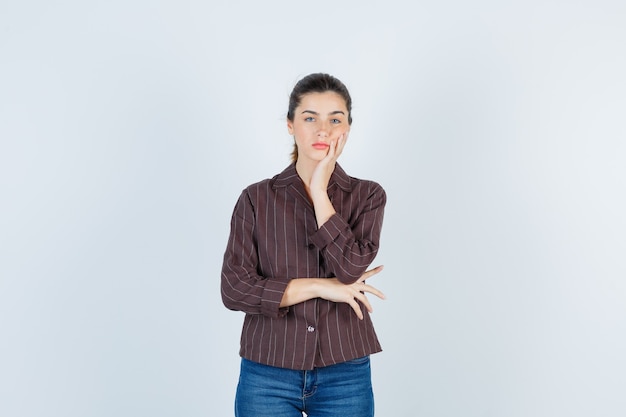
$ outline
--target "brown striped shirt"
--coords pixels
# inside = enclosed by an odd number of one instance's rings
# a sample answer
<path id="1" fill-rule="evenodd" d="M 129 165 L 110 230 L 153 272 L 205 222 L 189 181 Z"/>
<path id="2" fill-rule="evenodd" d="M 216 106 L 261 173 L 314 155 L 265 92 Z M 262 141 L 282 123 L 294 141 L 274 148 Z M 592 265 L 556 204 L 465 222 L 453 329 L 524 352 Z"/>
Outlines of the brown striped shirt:
<path id="1" fill-rule="evenodd" d="M 240 355 L 249 360 L 277 367 L 305 370 L 334 364 L 382 351 L 369 315 L 363 306 L 364 320 L 359 320 L 350 305 L 317 298 L 286 308 L 278 308 L 287 285 L 291 278 L 322 277 L 337 277 L 342 283 L 353 283 L 363 274 L 374 259 L 378 251 L 386 196 L 382 187 L 374 182 L 349 177 L 338 164 L 329 180 L 328 193 L 336 213 L 318 229 L 314 209 L 295 168 L 292 164 L 274 178 L 252 184 L 243 191 L 236 204 L 231 221 L 231 229 L 222 269 L 221 288 L 223 302 L 228 309 L 246 312 L 242 331 Z"/>

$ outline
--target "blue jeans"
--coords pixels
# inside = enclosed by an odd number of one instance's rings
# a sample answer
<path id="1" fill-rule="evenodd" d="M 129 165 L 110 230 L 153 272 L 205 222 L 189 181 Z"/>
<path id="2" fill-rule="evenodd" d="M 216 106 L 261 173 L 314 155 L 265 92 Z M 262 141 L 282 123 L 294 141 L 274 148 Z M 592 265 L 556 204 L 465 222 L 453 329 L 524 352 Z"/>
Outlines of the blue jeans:
<path id="1" fill-rule="evenodd" d="M 302 411 L 310 417 L 374 417 L 374 404 L 369 356 L 338 364 L 306 371 L 277 368 L 242 359 L 241 370 L 235 403 L 235 417 L 302 417 Z"/>

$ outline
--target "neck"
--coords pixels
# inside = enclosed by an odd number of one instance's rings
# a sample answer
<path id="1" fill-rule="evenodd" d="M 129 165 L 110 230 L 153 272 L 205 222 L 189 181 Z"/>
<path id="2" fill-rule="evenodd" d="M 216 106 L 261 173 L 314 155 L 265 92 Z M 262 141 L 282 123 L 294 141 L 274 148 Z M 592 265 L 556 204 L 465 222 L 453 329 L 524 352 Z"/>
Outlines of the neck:
<path id="1" fill-rule="evenodd" d="M 308 190 L 309 186 L 313 173 L 319 162 L 318 161 L 304 160 L 303 158 L 299 158 L 296 162 L 295 166 L 298 174 L 304 184 L 306 189 Z"/>

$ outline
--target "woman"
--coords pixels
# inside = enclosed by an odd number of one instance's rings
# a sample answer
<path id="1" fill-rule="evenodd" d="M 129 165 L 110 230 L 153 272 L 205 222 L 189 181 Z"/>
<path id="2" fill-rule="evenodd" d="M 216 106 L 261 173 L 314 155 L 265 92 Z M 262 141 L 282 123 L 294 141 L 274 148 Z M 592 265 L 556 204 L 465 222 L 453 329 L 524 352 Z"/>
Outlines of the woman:
<path id="1" fill-rule="evenodd" d="M 344 149 L 352 121 L 350 95 L 344 84 L 328 74 L 311 74 L 298 82 L 290 95 L 287 126 L 295 141 L 291 164 L 279 175 L 246 187 L 237 201 L 231 221 L 231 230 L 222 270 L 222 299 L 227 308 L 245 312 L 240 351 L 242 362 L 235 403 L 236 417 L 273 417 L 310 416 L 368 417 L 375 415 L 368 355 L 382 351 L 368 313 L 373 311 L 365 293 L 384 298 L 384 294 L 364 281 L 382 270 L 382 266 L 366 271 L 378 252 L 386 195 L 381 186 L 373 182 L 349 177 L 336 162 Z"/>

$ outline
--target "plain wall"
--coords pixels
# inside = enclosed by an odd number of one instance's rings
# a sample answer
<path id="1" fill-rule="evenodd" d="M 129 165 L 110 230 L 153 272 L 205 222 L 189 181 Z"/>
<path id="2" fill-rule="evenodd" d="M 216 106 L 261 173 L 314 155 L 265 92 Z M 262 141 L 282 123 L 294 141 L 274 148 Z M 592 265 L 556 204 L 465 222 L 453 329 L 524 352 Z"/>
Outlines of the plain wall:
<path id="1" fill-rule="evenodd" d="M 291 143 L 285 124 L 288 95 L 296 80 L 311 72 L 329 72 L 347 83 L 354 99 L 352 134 L 340 162 L 350 175 L 379 181 L 389 193 L 381 250 L 375 263 L 387 267 L 372 282 L 388 295 L 387 301 L 374 300 L 373 318 L 385 351 L 372 357 L 378 416 L 483 417 L 626 416 L 626 124 L 626 3 L 619 1 L 390 1 L 380 2 L 133 1 L 71 2 L 5 1 L 0 5 L 0 414 L 4 417 L 231 416 L 239 363 L 238 346 L 243 314 L 224 309 L 219 295 L 220 268 L 234 202 L 244 186 L 280 172 L 289 162 Z"/>

